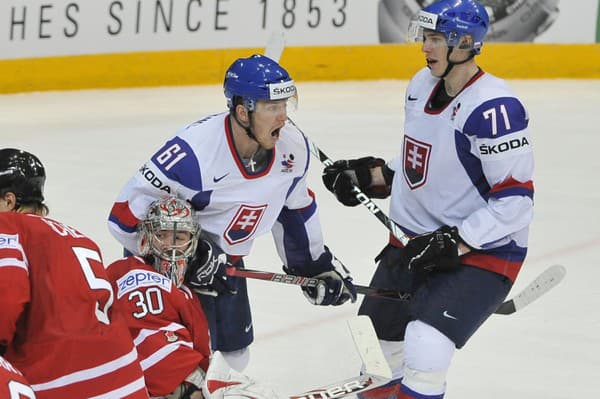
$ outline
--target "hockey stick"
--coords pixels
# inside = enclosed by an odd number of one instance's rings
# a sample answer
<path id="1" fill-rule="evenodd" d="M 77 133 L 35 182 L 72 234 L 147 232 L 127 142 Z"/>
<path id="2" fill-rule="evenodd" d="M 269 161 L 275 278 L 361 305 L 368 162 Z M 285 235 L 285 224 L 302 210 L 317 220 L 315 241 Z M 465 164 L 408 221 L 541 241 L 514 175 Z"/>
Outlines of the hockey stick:
<path id="1" fill-rule="evenodd" d="M 505 302 L 497 309 L 495 313 L 502 314 L 511 314 L 527 305 L 543 295 L 562 281 L 566 272 L 565 268 L 557 265 L 549 268 L 543 272 L 537 277 L 521 292 L 513 298 Z M 388 217 L 372 200 L 372 199 L 361 191 L 359 187 L 353 184 L 352 189 L 356 199 L 370 211 L 391 233 L 396 238 L 405 246 L 410 239 L 395 222 Z M 314 155 L 326 166 L 332 165 L 335 162 L 325 154 L 304 132 L 291 118 L 288 118 L 289 123 L 304 135 L 309 145 L 311 153 Z M 283 35 L 273 34 L 266 48 L 266 54 L 271 54 L 278 57 L 273 59 L 278 60 L 284 48 L 284 40 Z"/>
<path id="2" fill-rule="evenodd" d="M 356 348 L 361 358 L 365 370 L 361 375 L 321 388 L 311 390 L 299 395 L 290 396 L 290 399 L 329 399 L 340 398 L 361 393 L 385 384 L 391 380 L 392 376 L 392 372 L 386 360 L 382 351 L 377 337 L 371 322 L 368 316 L 357 316 L 347 321 Z"/>
<path id="3" fill-rule="evenodd" d="M 518 294 L 511 299 L 503 303 L 495 312 L 497 314 L 508 315 L 516 312 L 535 300 L 560 283 L 566 274 L 566 268 L 561 265 L 553 265 L 543 272 L 530 283 Z"/>
<path id="4" fill-rule="evenodd" d="M 330 384 L 324 387 L 315 388 L 303 393 L 288 396 L 289 399 L 336 399 L 358 394 L 388 383 L 392 377 L 392 371 L 387 363 L 370 319 L 366 316 L 355 316 L 347 322 L 353 339 L 354 345 L 362 361 L 364 369 L 361 375 Z M 211 357 L 210 366 L 206 374 L 206 388 L 211 393 L 223 388 L 239 386 L 238 392 L 224 393 L 224 397 L 246 398 L 271 397 L 283 397 L 279 395 L 263 395 L 250 387 L 254 384 L 236 371 L 231 368 L 220 351 L 215 351 Z"/>
<path id="5" fill-rule="evenodd" d="M 352 190 L 357 200 L 369 210 L 373 215 L 377 217 L 380 222 L 384 224 L 394 237 L 400 241 L 403 245 L 407 244 L 410 238 L 402 231 L 400 227 L 383 212 L 372 200 L 372 199 L 362 192 L 356 185 L 352 185 Z M 311 153 L 317 157 L 325 166 L 333 165 L 334 161 L 330 158 L 312 141 L 308 137 L 290 117 L 288 121 L 299 131 L 304 135 L 309 145 Z"/>
<path id="6" fill-rule="evenodd" d="M 230 276 L 262 280 L 305 287 L 315 287 L 322 283 L 322 279 L 298 276 L 288 274 L 248 269 L 244 269 L 233 267 L 226 267 L 226 274 Z M 358 294 L 370 296 L 375 296 L 388 299 L 406 301 L 410 298 L 410 294 L 390 290 L 380 289 L 354 284 Z"/>
<path id="7" fill-rule="evenodd" d="M 500 314 L 511 314 L 532 302 L 547 292 L 559 283 L 563 278 L 566 273 L 566 269 L 562 266 L 555 265 L 550 267 L 533 280 L 525 289 L 512 299 L 505 302 L 498 308 L 495 313 Z M 397 239 L 404 245 L 408 244 L 409 238 L 394 221 L 389 218 L 374 202 L 355 185 L 353 185 L 352 189 L 358 201 L 362 204 L 385 225 L 395 238 Z M 313 142 L 307 136 L 289 117 L 289 122 L 304 135 L 309 145 L 311 153 L 314 155 L 326 166 L 332 165 L 333 161 Z"/>
<path id="8" fill-rule="evenodd" d="M 508 315 L 514 313 L 540 297 L 554 287 L 560 283 L 566 274 L 566 270 L 564 266 L 560 265 L 555 265 L 548 268 L 539 275 L 514 297 L 502 303 L 494 313 L 497 314 Z M 226 268 L 226 274 L 230 276 L 255 279 L 274 282 L 307 287 L 316 287 L 321 281 L 318 279 L 271 272 L 247 269 L 240 269 L 233 267 Z M 374 296 L 386 299 L 406 301 L 410 300 L 410 294 L 391 290 L 379 289 L 367 286 L 355 285 L 357 293 L 368 296 Z"/>
<path id="9" fill-rule="evenodd" d="M 360 315 L 348 320 L 347 322 L 357 349 L 367 373 L 390 379 L 392 378 L 392 372 L 388 363 L 381 349 L 378 338 L 375 331 L 370 318 L 365 315 Z"/>
<path id="10" fill-rule="evenodd" d="M 394 236 L 397 239 L 405 246 L 410 238 L 402 231 L 400 227 L 387 216 L 374 202 L 355 185 L 352 188 L 357 200 L 362 204 L 383 223 Z M 285 39 L 282 32 L 273 32 L 270 37 L 266 45 L 264 55 L 278 62 L 285 47 Z M 309 145 L 311 153 L 315 155 L 326 167 L 331 165 L 335 162 L 330 158 L 313 142 L 309 138 L 291 118 L 287 119 L 306 139 Z"/>
<path id="11" fill-rule="evenodd" d="M 264 55 L 277 62 L 278 63 L 285 46 L 285 40 L 283 32 L 280 31 L 276 31 L 271 34 L 266 46 Z"/>

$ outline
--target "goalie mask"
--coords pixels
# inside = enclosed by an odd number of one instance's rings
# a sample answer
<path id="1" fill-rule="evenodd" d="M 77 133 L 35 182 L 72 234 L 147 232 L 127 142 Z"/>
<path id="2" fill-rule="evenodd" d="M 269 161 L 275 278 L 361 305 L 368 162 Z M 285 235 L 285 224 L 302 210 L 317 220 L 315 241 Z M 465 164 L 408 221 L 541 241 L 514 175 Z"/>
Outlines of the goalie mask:
<path id="1" fill-rule="evenodd" d="M 171 279 L 178 288 L 183 282 L 187 267 L 188 261 L 194 254 L 197 246 L 200 229 L 194 211 L 188 203 L 174 197 L 167 198 L 158 200 L 151 204 L 145 219 L 138 226 L 138 248 L 140 255 L 151 259 L 152 265 L 156 271 Z"/>

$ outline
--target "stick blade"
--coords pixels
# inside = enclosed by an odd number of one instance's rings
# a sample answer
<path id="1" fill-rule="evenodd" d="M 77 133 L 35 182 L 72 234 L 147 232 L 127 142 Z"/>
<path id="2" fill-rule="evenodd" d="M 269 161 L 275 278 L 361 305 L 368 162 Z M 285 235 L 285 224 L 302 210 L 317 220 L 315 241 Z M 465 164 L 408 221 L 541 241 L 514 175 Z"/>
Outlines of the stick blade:
<path id="1" fill-rule="evenodd" d="M 279 62 L 281 56 L 285 46 L 285 40 L 284 33 L 280 31 L 276 31 L 271 34 L 266 46 L 264 55 L 269 58 L 277 62 Z"/>
<path id="2" fill-rule="evenodd" d="M 358 352 L 365 367 L 366 374 L 370 374 L 388 379 L 392 379 L 392 372 L 385 358 L 375 331 L 369 316 L 362 315 L 349 319 L 347 323 Z"/>
<path id="3" fill-rule="evenodd" d="M 524 307 L 535 300 L 560 283 L 566 275 L 566 268 L 561 265 L 553 265 L 547 269 L 541 274 L 516 296 L 512 299 L 503 303 L 495 312 L 497 314 L 501 314 L 506 315 L 511 314 Z"/>
<path id="4" fill-rule="evenodd" d="M 390 381 L 392 374 L 391 370 L 386 361 L 371 321 L 368 316 L 355 316 L 347 322 L 356 348 L 365 366 L 365 372 L 357 376 L 322 387 L 313 389 L 301 394 L 292 395 L 287 398 L 291 399 L 337 399 L 356 395 L 386 384 Z"/>
<path id="5" fill-rule="evenodd" d="M 316 388 L 300 394 L 296 394 L 288 396 L 289 399 L 337 399 L 355 395 L 367 391 L 385 384 L 389 381 L 376 376 L 371 376 L 367 374 L 363 374 L 358 376 L 334 383 L 324 387 Z"/>

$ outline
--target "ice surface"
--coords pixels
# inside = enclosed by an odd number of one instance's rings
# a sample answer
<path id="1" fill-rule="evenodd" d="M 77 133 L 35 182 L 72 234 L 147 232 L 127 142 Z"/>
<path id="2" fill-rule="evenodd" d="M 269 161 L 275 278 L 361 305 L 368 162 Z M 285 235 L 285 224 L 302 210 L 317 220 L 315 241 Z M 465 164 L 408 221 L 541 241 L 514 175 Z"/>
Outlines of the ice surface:
<path id="1" fill-rule="evenodd" d="M 600 80 L 541 80 L 509 82 L 529 109 L 536 161 L 535 194 L 535 219 L 531 228 L 530 253 L 512 292 L 517 292 L 550 264 L 564 264 L 568 271 L 566 278 L 556 289 L 512 316 L 492 316 L 463 349 L 456 353 L 448 378 L 447 399 L 571 399 L 600 396 L 600 159 Z M 0 147 L 20 147 L 38 155 L 47 168 L 46 196 L 53 217 L 75 226 L 98 242 L 108 263 L 119 257 L 122 249 L 106 230 L 106 216 L 120 188 L 155 149 L 179 128 L 207 114 L 225 110 L 225 101 L 220 86 L 35 93 L 0 96 Z M 290 394 L 351 377 L 360 367 L 345 320 L 356 313 L 358 303 L 329 309 L 310 306 L 296 287 L 251 280 L 250 289 L 256 337 L 247 374 L 271 384 L 282 393 Z M 405 81 L 369 81 L 365 82 L 299 83 L 300 106 L 292 117 L 308 136 L 332 159 L 376 155 L 389 159 L 398 153 L 401 143 Z M 321 186 L 321 164 L 314 158 L 308 179 L 318 198 L 326 243 L 352 271 L 357 283 L 368 285 L 374 266 L 372 259 L 387 240 L 387 229 L 363 207 L 344 208 Z M 259 238 L 246 264 L 249 268 L 282 271 L 270 235 Z M 387 213 L 387 201 L 379 202 Z"/>

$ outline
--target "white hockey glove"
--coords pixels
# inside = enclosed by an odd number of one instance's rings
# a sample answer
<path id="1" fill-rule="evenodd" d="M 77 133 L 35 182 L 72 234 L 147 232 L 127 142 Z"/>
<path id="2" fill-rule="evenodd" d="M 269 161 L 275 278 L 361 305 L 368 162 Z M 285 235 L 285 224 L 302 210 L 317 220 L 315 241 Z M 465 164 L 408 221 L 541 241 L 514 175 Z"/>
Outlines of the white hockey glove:
<path id="1" fill-rule="evenodd" d="M 299 268 L 289 267 L 284 267 L 284 271 L 289 274 L 316 278 L 322 281 L 315 287 L 302 287 L 303 294 L 311 304 L 325 306 L 329 305 L 338 306 L 350 300 L 353 304 L 356 300 L 357 294 L 349 272 L 331 253 L 326 246 L 325 251 L 317 260 L 302 268 L 301 272 Z"/>
<path id="2" fill-rule="evenodd" d="M 203 389 L 204 399 L 246 399 L 250 398 L 257 399 L 279 399 L 281 398 L 275 391 L 268 387 L 257 383 L 248 377 L 232 369 L 231 368 L 221 353 L 218 351 L 212 354 Z"/>

